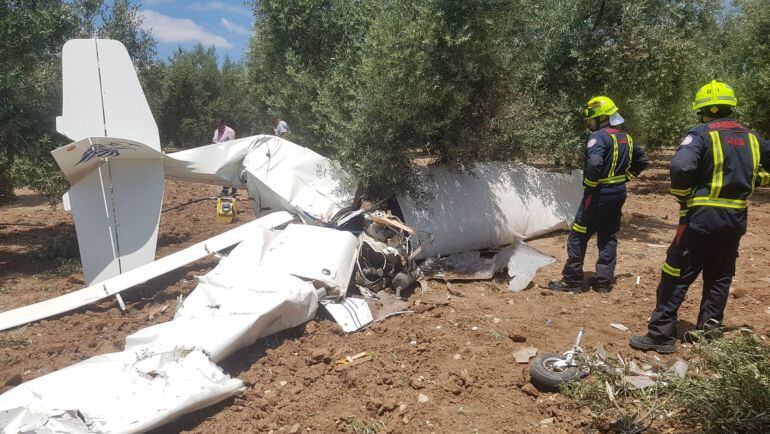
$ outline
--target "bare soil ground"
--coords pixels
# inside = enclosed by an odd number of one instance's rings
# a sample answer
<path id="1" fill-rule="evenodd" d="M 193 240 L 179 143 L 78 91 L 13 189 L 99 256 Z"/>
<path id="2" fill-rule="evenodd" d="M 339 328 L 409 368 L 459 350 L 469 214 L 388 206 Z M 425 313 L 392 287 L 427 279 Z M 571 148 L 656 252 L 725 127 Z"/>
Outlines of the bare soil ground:
<path id="1" fill-rule="evenodd" d="M 525 346 L 535 346 L 542 352 L 562 352 L 570 346 L 580 326 L 586 329 L 585 345 L 592 349 L 601 343 L 609 353 L 634 354 L 626 345 L 630 333 L 642 333 L 655 301 L 655 291 L 666 247 L 675 233 L 677 206 L 667 194 L 668 152 L 654 155 L 654 167 L 630 187 L 620 239 L 617 285 L 612 293 L 554 294 L 544 289 L 548 281 L 559 277 L 565 254 L 566 232 L 533 240 L 530 244 L 559 260 L 539 272 L 530 288 L 519 293 L 508 293 L 504 281 L 475 282 L 450 285 L 432 281 L 428 292 L 408 294 L 413 314 L 388 319 L 362 332 L 344 335 L 324 316 L 306 325 L 259 341 L 222 363 L 227 372 L 246 381 L 247 390 L 235 398 L 181 418 L 158 432 L 229 432 L 573 432 L 586 430 L 594 415 L 559 394 L 540 393 L 529 384 L 527 365 L 515 363 L 513 352 Z M 124 293 L 128 311 L 122 314 L 113 298 L 62 316 L 0 333 L 0 391 L 100 353 L 122 350 L 126 335 L 157 322 L 171 320 L 177 295 L 189 293 L 195 286 L 194 276 L 206 273 L 216 261 L 205 259 Z M 6 310 L 60 295 L 83 286 L 83 278 L 71 261 L 64 261 L 48 253 L 53 245 L 60 256 L 72 251 L 74 231 L 71 215 L 28 192 L 20 191 L 17 203 L 0 208 L 0 310 Z M 726 326 L 750 326 L 765 340 L 770 332 L 770 191 L 766 188 L 752 196 L 749 233 L 744 237 L 726 317 Z M 227 229 L 214 222 L 214 204 L 208 200 L 174 208 L 191 200 L 216 194 L 215 187 L 168 182 L 161 221 L 158 256 L 162 256 Z M 700 297 L 700 279 L 693 287 L 680 312 L 680 329 L 688 330 L 696 318 Z M 333 360 L 365 351 L 374 353 L 372 360 L 346 368 L 335 367 Z M 682 430 L 669 420 L 655 423 L 658 430 Z M 246 207 L 237 224 L 254 218 L 244 200 Z M 676 357 L 689 357 L 689 347 L 680 344 Z M 610 327 L 609 323 L 621 323 L 631 328 L 627 333 Z M 586 264 L 596 259 L 593 243 Z M 166 304 L 170 309 L 148 318 Z"/>

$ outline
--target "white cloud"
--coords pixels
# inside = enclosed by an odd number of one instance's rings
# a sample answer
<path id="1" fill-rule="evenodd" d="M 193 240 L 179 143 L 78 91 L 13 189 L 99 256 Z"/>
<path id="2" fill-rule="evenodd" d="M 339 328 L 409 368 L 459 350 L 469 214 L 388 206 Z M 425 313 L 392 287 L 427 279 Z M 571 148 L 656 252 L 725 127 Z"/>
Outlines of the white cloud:
<path id="1" fill-rule="evenodd" d="M 213 45 L 219 48 L 232 48 L 233 44 L 223 37 L 214 34 L 207 31 L 190 19 L 176 18 L 164 15 L 151 10 L 139 11 L 143 18 L 142 28 L 148 31 L 161 42 L 170 43 L 193 42 L 199 42 L 206 46 Z"/>
<path id="2" fill-rule="evenodd" d="M 233 22 L 225 18 L 221 18 L 220 22 L 223 27 L 229 31 L 241 35 L 247 35 L 250 33 L 248 29 Z"/>
<path id="3" fill-rule="evenodd" d="M 215 1 L 213 2 L 197 2 L 190 5 L 189 8 L 196 11 L 211 11 L 215 10 L 226 11 L 241 14 L 249 14 L 249 10 L 242 6 L 235 5 L 222 2 Z"/>

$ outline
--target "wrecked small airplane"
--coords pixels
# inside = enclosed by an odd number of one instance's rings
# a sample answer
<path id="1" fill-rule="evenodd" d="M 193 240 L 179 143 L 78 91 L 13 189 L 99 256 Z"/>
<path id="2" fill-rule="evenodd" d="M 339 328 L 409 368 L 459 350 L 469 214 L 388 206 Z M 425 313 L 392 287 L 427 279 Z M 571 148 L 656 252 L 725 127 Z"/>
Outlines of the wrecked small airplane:
<path id="1" fill-rule="evenodd" d="M 97 356 L 22 384 L 0 396 L 0 424 L 5 432 L 143 432 L 163 425 L 183 415 L 225 399 L 243 390 L 243 383 L 225 373 L 215 364 L 258 339 L 312 320 L 320 304 L 350 333 L 376 320 L 365 297 L 348 297 L 348 290 L 377 298 L 377 291 L 395 291 L 398 296 L 420 279 L 488 278 L 507 267 L 512 291 L 525 288 L 538 268 L 553 260 L 525 245 L 522 240 L 568 227 L 582 191 L 580 174 L 549 173 L 527 166 L 496 162 L 477 164 L 465 173 L 442 167 L 423 167 L 421 180 L 429 198 L 420 204 L 408 197 L 396 197 L 385 206 L 363 209 L 359 191 L 339 163 L 277 136 L 259 135 L 168 154 L 162 153 L 157 127 L 124 45 L 111 39 L 68 40 L 63 49 L 63 115 L 57 118 L 57 130 L 75 142 L 51 152 L 72 187 L 63 200 L 74 217 L 83 268 L 88 287 L 40 303 L 0 313 L 0 331 L 67 312 L 114 295 L 123 308 L 120 292 L 211 254 L 233 247 L 177 308 L 173 321 L 153 325 L 126 337 L 125 351 Z M 159 259 L 154 260 L 165 179 L 245 188 L 258 219 Z M 489 248 L 500 248 L 483 258 L 476 250 Z"/>

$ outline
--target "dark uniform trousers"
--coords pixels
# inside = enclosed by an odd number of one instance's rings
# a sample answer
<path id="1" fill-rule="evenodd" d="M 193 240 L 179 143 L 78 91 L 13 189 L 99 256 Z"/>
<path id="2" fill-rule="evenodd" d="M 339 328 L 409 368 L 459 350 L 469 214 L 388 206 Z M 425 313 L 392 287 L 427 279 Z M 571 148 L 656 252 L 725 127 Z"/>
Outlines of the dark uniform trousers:
<path id="1" fill-rule="evenodd" d="M 677 313 L 690 286 L 702 271 L 703 274 L 703 293 L 696 328 L 701 329 L 712 320 L 721 324 L 728 299 L 730 285 L 735 273 L 735 266 L 741 236 L 728 237 L 702 234 L 694 231 L 684 221 L 679 227 L 677 234 L 668 251 L 657 293 L 656 307 L 651 316 L 648 327 L 648 336 L 661 342 L 675 342 L 677 323 Z"/>
<path id="2" fill-rule="evenodd" d="M 622 208 L 626 198 L 626 192 L 624 187 L 622 190 L 609 193 L 600 189 L 585 193 L 575 218 L 567 243 L 568 258 L 562 272 L 565 282 L 581 284 L 583 280 L 583 266 L 588 242 L 593 235 L 597 234 L 597 243 L 599 255 L 596 265 L 595 282 L 600 283 L 611 283 L 617 262 L 617 233 L 620 229 Z"/>
<path id="3" fill-rule="evenodd" d="M 686 295 L 688 288 L 701 273 L 703 277 L 703 291 L 700 310 L 696 325 L 698 329 L 709 328 L 711 322 L 721 324 L 728 299 L 730 285 L 735 273 L 735 266 L 741 237 L 746 232 L 748 199 L 756 186 L 768 183 L 766 170 L 770 165 L 770 150 L 758 136 L 731 118 L 721 118 L 700 125 L 690 130 L 671 160 L 671 192 L 681 204 L 679 227 L 675 238 L 668 251 L 657 292 L 656 307 L 651 316 L 647 335 L 660 343 L 673 343 L 676 336 L 678 310 Z"/>

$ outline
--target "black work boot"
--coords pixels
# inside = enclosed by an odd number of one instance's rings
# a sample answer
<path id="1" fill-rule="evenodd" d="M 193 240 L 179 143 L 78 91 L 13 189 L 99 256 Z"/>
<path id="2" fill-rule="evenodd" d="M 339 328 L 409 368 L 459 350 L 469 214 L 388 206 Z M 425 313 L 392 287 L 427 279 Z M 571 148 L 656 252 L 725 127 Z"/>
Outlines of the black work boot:
<path id="1" fill-rule="evenodd" d="M 684 342 L 693 344 L 703 342 L 711 342 L 715 340 L 723 338 L 723 331 L 721 323 L 715 320 L 709 320 L 700 328 L 686 332 L 683 336 L 683 340 Z"/>
<path id="2" fill-rule="evenodd" d="M 631 336 L 629 339 L 629 345 L 633 348 L 638 350 L 647 351 L 652 350 L 661 354 L 670 354 L 675 352 L 675 347 L 674 343 L 663 343 L 648 336 L 644 335 L 645 336 Z"/>
<path id="3" fill-rule="evenodd" d="M 596 279 L 591 279 L 591 286 L 593 290 L 599 293 L 608 293 L 612 291 L 613 285 L 611 281 L 600 281 Z"/>
<path id="4" fill-rule="evenodd" d="M 562 279 L 562 280 L 549 282 L 548 287 L 551 290 L 557 292 L 569 292 L 578 293 L 582 291 L 582 282 L 569 282 Z"/>

